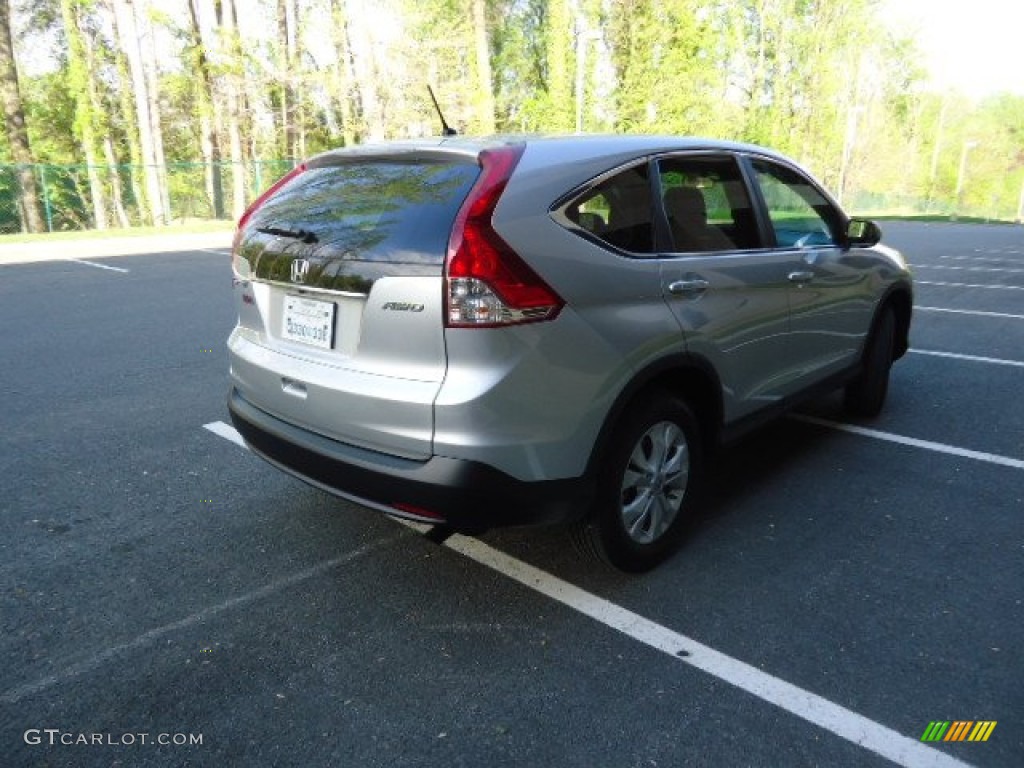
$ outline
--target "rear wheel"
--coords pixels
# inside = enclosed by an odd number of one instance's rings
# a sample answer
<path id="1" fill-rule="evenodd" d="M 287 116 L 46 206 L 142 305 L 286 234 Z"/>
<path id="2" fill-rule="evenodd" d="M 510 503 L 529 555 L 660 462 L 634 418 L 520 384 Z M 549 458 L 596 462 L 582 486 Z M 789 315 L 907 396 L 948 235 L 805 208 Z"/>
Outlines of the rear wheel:
<path id="1" fill-rule="evenodd" d="M 891 306 L 885 306 L 880 312 L 868 340 L 863 359 L 863 370 L 845 389 L 844 404 L 847 411 L 854 415 L 864 417 L 873 417 L 879 414 L 884 404 L 886 397 L 895 344 L 895 316 Z"/>
<path id="2" fill-rule="evenodd" d="M 678 545 L 693 506 L 703 469 L 703 459 L 696 420 L 686 403 L 666 394 L 658 394 L 652 399 L 629 410 L 617 430 L 603 466 L 599 486 L 599 496 L 591 515 L 582 525 L 582 538 L 589 549 L 609 564 L 628 572 L 641 572 L 651 569 L 667 557 Z"/>

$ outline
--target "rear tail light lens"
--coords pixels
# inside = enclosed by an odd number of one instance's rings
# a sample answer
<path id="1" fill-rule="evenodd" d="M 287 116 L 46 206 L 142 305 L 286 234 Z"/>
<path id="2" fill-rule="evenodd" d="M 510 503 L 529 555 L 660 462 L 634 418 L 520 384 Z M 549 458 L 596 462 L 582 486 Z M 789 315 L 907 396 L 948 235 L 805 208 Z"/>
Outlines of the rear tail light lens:
<path id="1" fill-rule="evenodd" d="M 490 327 L 553 319 L 565 303 L 512 249 L 492 227 L 492 216 L 503 191 L 524 150 L 522 145 L 483 151 L 480 156 L 481 174 L 456 217 L 448 247 L 445 278 L 446 326 L 451 327 Z"/>

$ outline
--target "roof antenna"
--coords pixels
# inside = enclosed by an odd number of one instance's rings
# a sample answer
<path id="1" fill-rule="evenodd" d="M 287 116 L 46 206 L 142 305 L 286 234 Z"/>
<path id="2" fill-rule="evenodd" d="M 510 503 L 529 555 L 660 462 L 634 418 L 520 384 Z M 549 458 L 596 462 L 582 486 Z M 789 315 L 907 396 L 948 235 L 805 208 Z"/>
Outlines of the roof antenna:
<path id="1" fill-rule="evenodd" d="M 457 131 L 449 126 L 445 119 L 431 86 L 428 83 L 427 88 L 439 117 L 442 125 L 442 136 L 457 136 Z"/>

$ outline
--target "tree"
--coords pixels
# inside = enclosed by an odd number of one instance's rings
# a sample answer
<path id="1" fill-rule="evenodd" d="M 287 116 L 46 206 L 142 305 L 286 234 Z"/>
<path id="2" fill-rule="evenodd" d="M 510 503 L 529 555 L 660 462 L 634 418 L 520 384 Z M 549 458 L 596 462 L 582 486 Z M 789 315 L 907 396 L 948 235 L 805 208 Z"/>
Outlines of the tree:
<path id="1" fill-rule="evenodd" d="M 106 205 L 102 181 L 99 175 L 100 133 L 97 129 L 96 122 L 99 116 L 95 61 L 86 12 L 82 0 L 61 0 L 60 6 L 64 33 L 68 46 L 68 77 L 71 90 L 75 100 L 75 133 L 81 147 L 86 167 L 94 226 L 98 229 L 106 229 L 108 225 Z"/>
<path id="2" fill-rule="evenodd" d="M 161 182 L 161 170 L 165 164 L 159 135 L 159 111 L 153 112 L 157 102 L 151 91 L 152 84 L 147 77 L 146 66 L 144 62 L 133 0 L 112 0 L 121 48 L 125 51 L 134 95 L 134 108 L 145 182 L 145 197 L 149 224 L 160 225 L 167 223 L 167 213 L 164 203 L 165 189 Z"/>
<path id="3" fill-rule="evenodd" d="M 200 143 L 204 161 L 206 190 L 214 218 L 220 219 L 224 217 L 224 205 L 222 184 L 220 143 L 214 119 L 214 109 L 215 97 L 213 76 L 199 21 L 197 0 L 188 0 L 190 24 L 188 28 L 189 50 L 194 67 L 199 76 L 196 82 L 196 91 L 200 122 Z"/>
<path id="4" fill-rule="evenodd" d="M 18 46 L 50 46 L 47 72 L 5 78 L 19 85 L 32 153 L 18 155 L 18 137 L 7 137 L 7 154 L 21 167 L 25 158 L 79 167 L 54 183 L 47 169 L 47 200 L 71 201 L 63 212 L 51 211 L 58 227 L 121 220 L 166 221 L 169 211 L 168 190 L 196 201 L 190 210 L 239 215 L 255 186 L 267 186 L 261 163 L 288 161 L 331 146 L 436 133 L 439 125 L 425 87 L 431 83 L 449 123 L 464 133 L 572 131 L 578 123 L 586 130 L 705 135 L 768 144 L 807 165 L 853 208 L 904 205 L 915 210 L 949 211 L 965 142 L 971 145 L 962 192 L 964 209 L 1008 218 L 1022 205 L 1024 139 L 1017 100 L 972 101 L 953 92 L 926 90 L 918 52 L 907 40 L 891 39 L 877 20 L 881 0 L 432 0 L 32 0 L 21 0 Z M 193 163 L 201 158 L 207 171 L 203 182 L 175 172 L 173 188 L 164 176 L 170 162 Z M 130 166 L 122 200 L 120 175 L 105 168 Z M 230 192 L 219 177 L 230 172 Z"/>
<path id="5" fill-rule="evenodd" d="M 223 63 L 226 116 L 230 158 L 232 166 L 232 218 L 239 219 L 246 208 L 245 160 L 243 150 L 241 104 L 244 73 L 244 65 L 241 50 L 240 36 L 237 30 L 237 16 L 234 0 L 215 0 L 215 8 L 219 29 L 220 55 Z"/>
<path id="6" fill-rule="evenodd" d="M 10 21 L 10 0 L 1 0 L 0 5 L 0 99 L 3 103 L 6 131 L 13 158 L 18 167 L 17 172 L 20 193 L 19 206 L 25 229 L 29 232 L 44 232 L 46 228 L 42 213 L 34 171 L 32 166 L 34 161 L 25 120 L 25 113 L 21 97 L 17 68 L 14 55 Z"/>
<path id="7" fill-rule="evenodd" d="M 471 0 L 472 8 L 476 83 L 475 92 L 477 96 L 476 111 L 481 133 L 492 134 L 495 129 L 495 105 L 492 80 L 491 57 L 486 16 L 485 0 Z"/>

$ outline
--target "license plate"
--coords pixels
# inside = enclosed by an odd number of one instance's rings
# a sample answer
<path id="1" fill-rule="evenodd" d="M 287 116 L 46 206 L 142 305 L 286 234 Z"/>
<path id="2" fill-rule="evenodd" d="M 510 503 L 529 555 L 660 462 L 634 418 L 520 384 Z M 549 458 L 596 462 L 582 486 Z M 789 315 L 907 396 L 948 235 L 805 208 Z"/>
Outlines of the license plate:
<path id="1" fill-rule="evenodd" d="M 297 296 L 285 296 L 282 333 L 283 338 L 327 349 L 333 347 L 336 304 L 329 302 L 319 301 Z"/>

